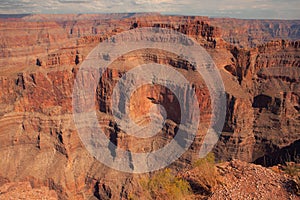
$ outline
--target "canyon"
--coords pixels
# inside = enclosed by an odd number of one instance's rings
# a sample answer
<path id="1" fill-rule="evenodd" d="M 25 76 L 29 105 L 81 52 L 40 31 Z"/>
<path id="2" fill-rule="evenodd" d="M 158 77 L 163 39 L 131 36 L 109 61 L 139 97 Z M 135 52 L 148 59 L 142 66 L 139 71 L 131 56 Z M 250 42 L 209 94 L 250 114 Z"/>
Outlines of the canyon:
<path id="1" fill-rule="evenodd" d="M 6 199 L 6 195 L 19 193 L 20 188 L 26 188 L 31 193 L 22 192 L 30 198 L 37 198 L 41 192 L 46 199 L 129 199 L 132 194 L 142 198 L 143 188 L 139 180 L 152 175 L 123 173 L 107 167 L 90 154 L 80 139 L 73 117 L 73 107 L 72 102 L 74 82 L 82 64 L 95 47 L 113 36 L 128 30 L 149 27 L 173 29 L 190 37 L 204 48 L 212 58 L 222 78 L 226 96 L 226 116 L 223 130 L 217 143 L 212 150 L 217 161 L 230 161 L 237 158 L 241 162 L 251 162 L 269 167 L 289 161 L 299 162 L 300 114 L 300 20 L 248 20 L 182 16 L 166 16 L 154 13 L 148 14 L 118 14 L 46 15 L 33 15 L 0 17 L 0 191 L 0 199 Z M 131 69 L 142 64 L 156 63 L 170 66 L 183 75 L 192 85 L 199 103 L 199 108 L 201 113 L 199 127 L 193 143 L 187 151 L 169 167 L 177 172 L 190 168 L 193 162 L 197 159 L 212 116 L 212 100 L 204 80 L 194 69 L 193 63 L 188 62 L 182 56 L 159 50 L 144 49 L 130 52 L 114 60 L 98 80 L 89 74 L 85 79 L 97 82 L 96 95 L 93 99 L 98 121 L 107 137 L 118 148 L 137 153 L 145 153 L 155 151 L 168 144 L 175 137 L 180 121 L 180 103 L 173 92 L 161 85 L 145 85 L 137 89 L 130 97 L 129 109 L 132 120 L 142 125 L 149 123 L 148 112 L 154 105 L 163 105 L 167 116 L 164 127 L 153 137 L 142 139 L 126 134 L 113 119 L 111 102 L 114 88 L 122 76 Z M 236 164 L 253 168 L 253 164 Z M 182 91 L 187 100 L 189 91 Z M 162 112 L 156 111 L 159 116 Z"/>

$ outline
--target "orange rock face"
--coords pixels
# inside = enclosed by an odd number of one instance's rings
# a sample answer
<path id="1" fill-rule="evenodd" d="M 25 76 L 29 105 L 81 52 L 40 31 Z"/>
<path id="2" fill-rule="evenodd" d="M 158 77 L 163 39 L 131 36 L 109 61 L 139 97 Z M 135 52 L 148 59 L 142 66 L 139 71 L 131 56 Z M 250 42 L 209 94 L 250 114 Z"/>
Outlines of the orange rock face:
<path id="1" fill-rule="evenodd" d="M 80 65 L 94 47 L 111 36 L 130 29 L 142 27 L 171 28 L 192 37 L 207 50 L 216 64 L 223 79 L 227 98 L 227 114 L 222 134 L 213 151 L 218 159 L 223 160 L 237 159 L 269 165 L 276 164 L 287 155 L 280 150 L 286 148 L 288 153 L 294 149 L 299 156 L 299 148 L 293 148 L 300 138 L 300 74 L 299 40 L 299 21 L 258 21 L 254 23 L 241 20 L 227 19 L 211 19 L 204 17 L 188 17 L 152 15 L 148 16 L 136 15 L 129 17 L 116 15 L 110 20 L 101 15 L 63 16 L 54 16 L 35 15 L 11 20 L 0 20 L 0 140 L 0 178 L 0 199 L 10 196 L 18 198 L 39 198 L 41 195 L 50 199 L 128 199 L 131 194 L 140 192 L 141 186 L 138 180 L 145 175 L 127 174 L 113 170 L 100 163 L 90 155 L 79 138 L 72 114 L 72 96 L 75 78 L 78 73 Z M 128 135 L 119 128 L 112 116 L 111 100 L 114 87 L 123 75 L 138 64 L 157 63 L 170 66 L 182 74 L 193 85 L 201 113 L 198 133 L 194 142 L 188 151 L 170 167 L 178 171 L 190 165 L 197 157 L 211 119 L 212 105 L 208 89 L 199 73 L 193 71 L 193 65 L 182 58 L 169 52 L 142 50 L 129 53 L 114 61 L 98 81 L 88 74 L 86 78 L 98 82 L 94 101 L 100 125 L 111 142 L 120 148 L 134 152 L 150 152 L 161 148 L 170 142 L 176 134 L 181 116 L 178 100 L 170 90 L 160 85 L 145 85 L 139 88 L 131 95 L 129 107 L 131 117 L 136 123 L 148 124 L 147 114 L 154 105 L 163 105 L 167 115 L 166 126 L 153 138 L 141 139 Z M 266 163 L 260 163 L 264 156 L 277 155 L 273 158 L 268 158 Z M 228 27 L 228 23 L 236 22 L 234 27 Z M 249 31 L 257 28 L 258 34 Z M 189 91 L 182 91 L 187 97 Z M 34 190 L 29 195 L 26 190 Z M 243 29 L 242 23 L 249 29 Z M 267 23 L 268 31 L 264 30 Z M 281 38 L 277 41 L 270 41 Z"/>

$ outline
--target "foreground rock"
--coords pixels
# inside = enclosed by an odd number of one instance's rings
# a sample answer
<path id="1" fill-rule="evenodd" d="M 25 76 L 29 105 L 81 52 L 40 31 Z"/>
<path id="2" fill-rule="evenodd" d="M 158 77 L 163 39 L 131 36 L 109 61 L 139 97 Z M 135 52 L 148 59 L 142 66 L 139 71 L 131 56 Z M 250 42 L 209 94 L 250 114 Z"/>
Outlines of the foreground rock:
<path id="1" fill-rule="evenodd" d="M 296 194 L 294 190 L 293 179 L 289 176 L 281 172 L 282 173 L 275 172 L 270 169 L 263 167 L 258 165 L 250 164 L 236 160 L 229 162 L 220 164 L 217 166 L 219 172 L 222 177 L 223 183 L 216 188 L 214 194 L 209 198 L 213 200 L 224 199 L 238 200 L 241 199 L 272 199 L 276 200 L 291 199 L 300 199 Z"/>

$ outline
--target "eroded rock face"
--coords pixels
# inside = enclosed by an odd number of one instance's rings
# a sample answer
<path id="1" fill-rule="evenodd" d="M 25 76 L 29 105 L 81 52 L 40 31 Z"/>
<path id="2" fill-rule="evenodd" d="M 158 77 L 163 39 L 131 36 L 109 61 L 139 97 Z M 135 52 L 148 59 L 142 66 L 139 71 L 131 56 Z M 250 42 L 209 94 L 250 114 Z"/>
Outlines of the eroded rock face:
<path id="1" fill-rule="evenodd" d="M 249 20 L 235 19 L 217 18 L 211 20 L 212 25 L 216 26 L 221 27 L 222 31 L 222 37 L 228 42 L 235 45 L 242 47 L 256 47 L 261 45 L 261 44 L 275 40 L 279 40 L 283 39 L 288 40 L 299 40 L 300 34 L 300 20 L 287 20 L 283 21 L 277 20 Z"/>
<path id="2" fill-rule="evenodd" d="M 256 142 L 254 152 L 252 156 L 252 161 L 260 157 L 262 152 L 272 152 L 283 147 L 282 143 L 291 144 L 299 137 L 299 110 L 297 109 L 299 104 L 299 67 L 298 42 L 291 42 L 279 41 L 277 42 L 271 42 L 254 49 L 247 53 L 241 53 L 237 52 L 237 59 L 240 63 L 235 68 L 241 71 L 239 78 L 243 87 L 248 89 L 252 97 L 251 101 L 254 119 L 252 128 Z"/>
<path id="3" fill-rule="evenodd" d="M 27 188 L 29 180 L 33 189 L 38 187 L 52 198 L 69 199 L 114 199 L 127 198 L 133 193 L 139 193 L 141 187 L 138 180 L 144 175 L 134 175 L 118 172 L 101 164 L 87 152 L 78 135 L 72 116 L 72 95 L 75 77 L 82 62 L 93 48 L 100 42 L 117 33 L 134 28 L 152 26 L 150 27 L 172 28 L 192 37 L 208 50 L 220 71 L 226 91 L 227 99 L 227 115 L 223 131 L 219 141 L 214 150 L 217 158 L 221 160 L 236 158 L 250 162 L 280 151 L 283 147 L 288 147 L 300 138 L 300 116 L 299 69 L 300 65 L 299 48 L 299 41 L 280 40 L 263 44 L 253 48 L 242 49 L 227 43 L 222 39 L 230 36 L 228 27 L 224 26 L 216 27 L 211 25 L 216 21 L 203 17 L 173 17 L 154 15 L 156 16 L 136 16 L 122 19 L 116 18 L 109 20 L 93 16 L 93 20 L 74 16 L 58 19 L 52 16 L 43 20 L 36 16 L 4 21 L 2 27 L 0 69 L 0 155 L 0 175 L 8 182 L 22 182 Z M 131 117 L 138 123 L 149 123 L 145 116 L 153 105 L 159 104 L 165 107 L 167 115 L 166 125 L 154 138 L 142 139 L 129 136 L 118 127 L 111 115 L 112 110 L 111 99 L 113 90 L 118 80 L 130 69 L 141 63 L 157 63 L 171 66 L 186 77 L 191 82 L 197 96 L 201 113 L 199 128 L 196 138 L 190 149 L 176 162 L 171 167 L 177 171 L 184 168 L 197 159 L 202 140 L 206 133 L 211 116 L 211 99 L 202 77 L 193 70 L 192 64 L 175 55 L 165 52 L 140 51 L 130 53 L 115 61 L 97 82 L 95 101 L 99 122 L 110 141 L 120 148 L 134 152 L 150 152 L 166 145 L 176 134 L 181 114 L 178 110 L 178 103 L 174 94 L 161 85 L 145 85 L 131 95 L 130 108 Z M 282 31 L 273 38 L 285 36 L 292 39 L 298 39 L 296 21 L 294 25 L 281 26 Z M 277 22 L 268 22 L 270 27 L 265 34 L 279 30 L 275 27 Z M 244 38 L 240 38 L 244 46 L 251 47 Z M 218 41 L 215 49 L 213 45 L 213 39 Z M 29 29 L 26 31 L 17 28 L 21 26 Z M 43 187 L 51 188 L 45 192 Z M 6 31 L 7 27 L 15 31 Z M 92 80 L 94 77 L 84 77 Z M 182 92 L 188 95 L 188 90 Z M 40 65 L 36 65 L 39 58 Z"/>
<path id="4" fill-rule="evenodd" d="M 16 183 L 7 183 L 1 186 L 0 188 L 1 198 L 4 199 L 39 199 L 56 200 L 59 198 L 58 197 L 55 191 L 56 190 L 51 190 L 50 191 L 48 187 L 32 188 L 32 187 L 29 182 L 20 182 Z"/>

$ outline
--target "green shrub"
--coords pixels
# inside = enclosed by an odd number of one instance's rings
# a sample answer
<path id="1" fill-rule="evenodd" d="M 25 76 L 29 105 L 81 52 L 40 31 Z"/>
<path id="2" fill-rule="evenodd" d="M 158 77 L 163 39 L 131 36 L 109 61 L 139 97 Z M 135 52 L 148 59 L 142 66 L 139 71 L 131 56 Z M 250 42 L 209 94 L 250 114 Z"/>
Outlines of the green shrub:
<path id="1" fill-rule="evenodd" d="M 158 172 L 152 177 L 150 179 L 146 180 L 143 181 L 143 187 L 149 192 L 152 199 L 176 199 L 180 200 L 191 194 L 191 189 L 189 183 L 185 180 L 177 177 L 172 174 L 170 169 L 165 169 L 164 171 Z"/>
<path id="2" fill-rule="evenodd" d="M 190 181 L 192 181 L 194 186 L 195 185 L 197 188 L 201 188 L 201 191 L 195 191 L 193 192 L 198 193 L 211 194 L 214 190 L 215 188 L 221 181 L 220 175 L 217 170 L 215 164 L 215 157 L 213 153 L 209 153 L 205 158 L 202 158 L 198 160 L 193 163 L 193 168 L 194 166 L 193 172 L 194 176 L 192 177 Z"/>
<path id="3" fill-rule="evenodd" d="M 205 164 L 205 166 L 207 165 L 211 166 L 215 166 L 215 157 L 213 153 L 208 153 L 206 156 L 206 157 L 198 159 L 198 160 L 193 163 L 193 167 L 200 167 L 198 166 L 203 167 Z"/>

